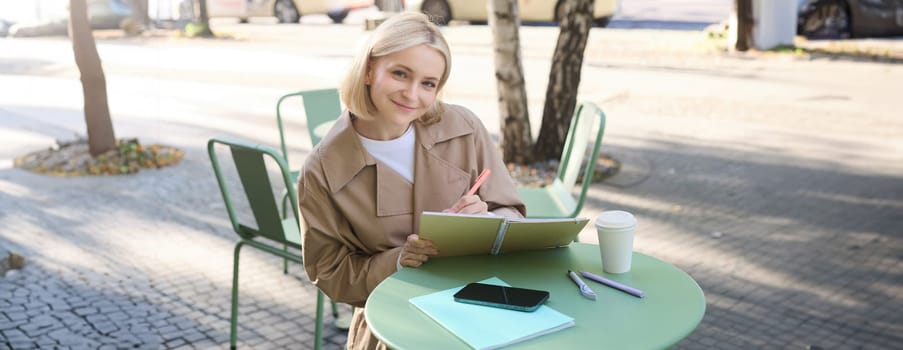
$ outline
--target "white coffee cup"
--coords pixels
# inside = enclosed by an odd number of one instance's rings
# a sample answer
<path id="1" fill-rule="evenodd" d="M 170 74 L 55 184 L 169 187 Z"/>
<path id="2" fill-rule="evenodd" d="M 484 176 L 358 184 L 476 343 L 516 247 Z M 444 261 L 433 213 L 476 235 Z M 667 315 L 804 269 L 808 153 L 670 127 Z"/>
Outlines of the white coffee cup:
<path id="1" fill-rule="evenodd" d="M 631 268 L 634 235 L 637 224 L 636 218 L 630 213 L 625 211 L 616 210 L 602 212 L 597 217 L 595 222 L 602 261 L 603 269 L 606 273 L 620 274 L 628 272 Z"/>

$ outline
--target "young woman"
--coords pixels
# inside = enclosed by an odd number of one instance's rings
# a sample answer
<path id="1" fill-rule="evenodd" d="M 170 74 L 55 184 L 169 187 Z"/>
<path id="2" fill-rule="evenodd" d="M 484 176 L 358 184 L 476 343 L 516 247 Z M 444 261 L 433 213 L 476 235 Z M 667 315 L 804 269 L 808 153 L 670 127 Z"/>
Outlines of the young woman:
<path id="1" fill-rule="evenodd" d="M 424 211 L 440 211 L 522 217 L 525 209 L 496 147 L 478 118 L 466 108 L 442 103 L 437 97 L 449 76 L 451 61 L 448 45 L 437 27 L 423 14 L 406 12 L 393 16 L 373 31 L 367 44 L 356 56 L 341 88 L 342 100 L 347 107 L 328 134 L 307 158 L 299 183 L 300 206 L 307 227 L 303 242 L 305 269 L 312 281 L 334 301 L 365 307 L 367 298 L 376 285 L 401 268 L 419 266 L 438 253 L 430 241 L 418 238 L 419 214 Z M 348 337 L 348 349 L 384 348 L 370 333 L 361 308 L 356 308 Z M 465 195 L 483 169 L 493 171 L 475 195 Z"/>

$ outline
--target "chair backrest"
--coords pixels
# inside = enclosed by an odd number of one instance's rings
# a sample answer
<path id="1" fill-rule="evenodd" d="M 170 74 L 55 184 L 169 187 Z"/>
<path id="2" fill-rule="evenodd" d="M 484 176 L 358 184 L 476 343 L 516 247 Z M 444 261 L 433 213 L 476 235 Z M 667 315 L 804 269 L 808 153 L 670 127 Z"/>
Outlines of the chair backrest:
<path id="1" fill-rule="evenodd" d="M 334 88 L 326 89 L 301 91 L 287 94 L 279 98 L 277 102 L 277 121 L 279 129 L 282 152 L 283 156 L 288 157 L 282 120 L 282 103 L 289 98 L 301 97 L 306 117 L 307 126 L 312 146 L 316 146 L 330 129 L 333 123 L 338 117 L 341 112 L 341 105 L 338 90 Z"/>
<path id="2" fill-rule="evenodd" d="M 236 139 L 222 137 L 210 139 L 208 143 L 208 152 L 229 217 L 235 232 L 244 239 L 252 239 L 261 237 L 300 248 L 300 221 L 296 214 L 289 219 L 283 220 L 277 204 L 277 199 L 268 174 L 266 158 L 270 158 L 278 165 L 285 188 L 288 192 L 294 213 L 298 213 L 298 204 L 297 193 L 294 189 L 288 168 L 287 161 L 272 148 Z M 256 223 L 256 228 L 240 222 L 240 218 L 236 215 L 231 196 L 224 178 L 216 150 L 216 144 L 225 145 L 230 149 L 237 173 Z"/>
<path id="3" fill-rule="evenodd" d="M 562 189 L 570 193 L 574 188 L 580 172 L 581 164 L 589 160 L 583 173 L 583 180 L 579 196 L 576 201 L 571 217 L 578 215 L 585 201 L 585 197 L 593 177 L 605 127 L 605 115 L 601 109 L 592 102 L 583 102 L 576 108 L 571 122 L 566 140 L 563 148 L 558 171 L 558 180 Z M 588 146 L 591 150 L 589 158 L 585 157 Z"/>

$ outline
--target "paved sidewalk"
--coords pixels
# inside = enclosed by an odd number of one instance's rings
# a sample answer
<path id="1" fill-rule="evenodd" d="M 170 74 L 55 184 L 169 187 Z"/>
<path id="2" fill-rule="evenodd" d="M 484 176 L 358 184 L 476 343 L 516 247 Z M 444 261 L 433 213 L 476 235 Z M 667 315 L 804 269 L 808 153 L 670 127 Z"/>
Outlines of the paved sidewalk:
<path id="1" fill-rule="evenodd" d="M 706 315 L 698 329 L 675 348 L 682 349 L 895 349 L 903 342 L 903 121 L 899 117 L 900 104 L 887 89 L 869 90 L 868 85 L 899 81 L 903 68 L 894 65 L 712 56 L 655 50 L 691 37 L 681 33 L 613 30 L 594 33 L 612 55 L 592 44 L 580 97 L 600 104 L 609 116 L 603 151 L 624 162 L 622 173 L 592 187 L 584 215 L 592 217 L 605 208 L 632 210 L 641 221 L 635 249 L 681 267 L 697 280 L 708 298 Z M 278 93 L 328 84 L 346 56 L 329 56 L 348 48 L 334 27 L 322 27 L 323 39 L 336 42 L 314 54 L 309 43 L 292 42 L 256 56 L 275 44 L 217 42 L 119 41 L 101 43 L 118 135 L 180 147 L 186 156 L 178 166 L 121 177 L 51 178 L 12 168 L 12 158 L 83 130 L 76 77 L 69 62 L 57 61 L 70 47 L 53 40 L 0 42 L 29 50 L 40 58 L 19 58 L 16 52 L 0 50 L 0 86 L 8 87 L 0 97 L 0 222 L 0 248 L 26 256 L 26 267 L 0 278 L 0 349 L 69 348 L 223 349 L 228 346 L 233 235 L 206 155 L 205 140 L 214 135 L 233 135 L 276 146 L 272 110 Z M 309 348 L 312 342 L 315 291 L 299 267 L 283 276 L 279 259 L 247 249 L 242 253 L 240 347 L 259 349 Z M 484 83 L 487 48 L 479 28 L 451 28 L 449 34 L 458 64 L 446 98 L 475 109 L 490 129 L 497 124 L 492 85 Z M 547 76 L 547 45 L 525 47 L 532 113 L 546 88 L 535 77 Z M 326 316 L 326 349 L 340 349 L 346 338 Z M 204 61 L 205 67 L 172 58 L 208 53 L 224 59 Z M 232 67 L 224 52 L 251 61 L 269 63 L 264 67 Z M 309 151 L 303 138 L 292 149 L 294 165 Z M 304 123 L 291 123 L 290 132 L 303 136 Z M 224 73 L 243 74 L 240 83 L 223 79 Z M 288 39 L 300 27 L 278 27 Z M 638 38 L 664 38 L 643 48 Z M 544 30 L 532 28 L 528 32 L 550 37 Z M 580 238 L 595 241 L 589 229 Z"/>

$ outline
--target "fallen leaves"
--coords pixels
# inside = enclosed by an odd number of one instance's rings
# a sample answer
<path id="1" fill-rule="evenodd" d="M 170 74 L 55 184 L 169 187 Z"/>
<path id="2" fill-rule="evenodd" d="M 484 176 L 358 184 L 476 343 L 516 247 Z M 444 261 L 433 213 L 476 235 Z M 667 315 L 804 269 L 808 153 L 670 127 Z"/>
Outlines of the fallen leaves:
<path id="1" fill-rule="evenodd" d="M 94 157 L 89 154 L 87 140 L 80 139 L 72 142 L 59 142 L 49 149 L 30 153 L 15 159 L 14 165 L 19 168 L 38 173 L 56 176 L 117 175 L 136 173 L 143 169 L 154 169 L 178 164 L 184 156 L 184 152 L 174 147 L 155 144 L 148 146 L 141 145 L 137 139 L 122 139 L 117 141 L 117 149 L 112 150 Z"/>

